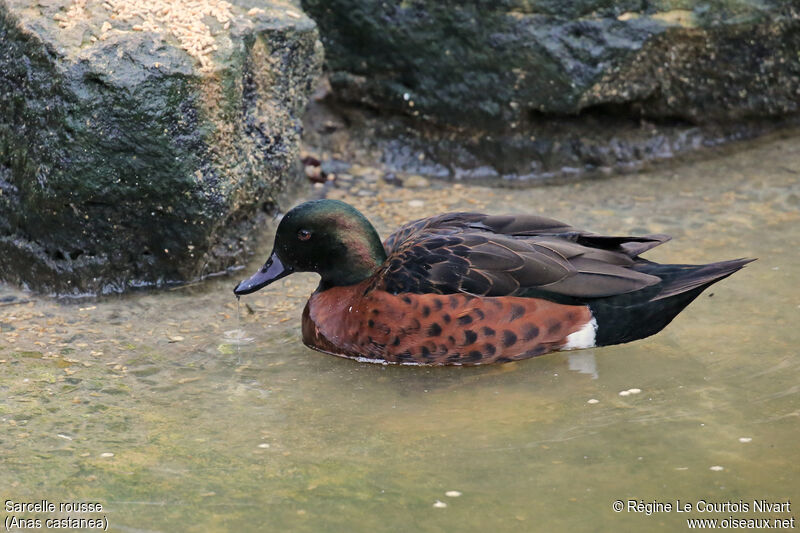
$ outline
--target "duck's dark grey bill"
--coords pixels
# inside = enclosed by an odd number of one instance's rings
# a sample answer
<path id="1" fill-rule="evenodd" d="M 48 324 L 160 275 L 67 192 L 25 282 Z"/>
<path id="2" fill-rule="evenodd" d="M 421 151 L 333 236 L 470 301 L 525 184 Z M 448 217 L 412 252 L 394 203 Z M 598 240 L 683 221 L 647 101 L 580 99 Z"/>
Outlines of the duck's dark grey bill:
<path id="1" fill-rule="evenodd" d="M 249 294 L 254 292 L 281 278 L 291 274 L 293 270 L 285 268 L 275 253 L 273 252 L 262 268 L 255 274 L 248 279 L 241 282 L 234 288 L 234 293 L 238 296 Z"/>

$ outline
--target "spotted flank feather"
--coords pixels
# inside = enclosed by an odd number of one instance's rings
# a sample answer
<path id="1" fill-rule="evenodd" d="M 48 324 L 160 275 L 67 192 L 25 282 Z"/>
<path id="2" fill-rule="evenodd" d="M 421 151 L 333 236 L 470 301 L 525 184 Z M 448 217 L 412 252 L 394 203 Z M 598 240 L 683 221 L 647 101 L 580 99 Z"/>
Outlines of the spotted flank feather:
<path id="1" fill-rule="evenodd" d="M 327 352 L 354 358 L 359 357 L 383 360 L 390 363 L 437 364 L 482 364 L 523 359 L 560 349 L 566 345 L 570 336 L 578 332 L 593 319 L 587 306 L 564 305 L 539 299 L 516 297 L 477 297 L 461 293 L 445 295 L 404 293 L 396 295 L 380 290 L 368 290 L 365 294 L 360 286 L 354 289 L 336 288 L 312 295 L 304 315 L 303 341 Z"/>

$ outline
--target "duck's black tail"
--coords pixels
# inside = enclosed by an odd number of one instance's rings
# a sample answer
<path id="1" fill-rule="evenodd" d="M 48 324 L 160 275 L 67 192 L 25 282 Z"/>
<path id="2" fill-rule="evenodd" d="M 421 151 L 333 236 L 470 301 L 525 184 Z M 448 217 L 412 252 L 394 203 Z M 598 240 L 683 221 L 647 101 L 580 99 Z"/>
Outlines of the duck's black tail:
<path id="1" fill-rule="evenodd" d="M 618 344 L 640 339 L 657 333 L 672 321 L 674 317 L 710 285 L 733 274 L 754 259 L 737 259 L 704 265 L 665 265 L 644 261 L 633 268 L 644 273 L 655 275 L 662 278 L 662 282 L 635 292 L 604 298 L 600 298 L 588 303 L 597 322 L 595 344 L 599 346 Z"/>

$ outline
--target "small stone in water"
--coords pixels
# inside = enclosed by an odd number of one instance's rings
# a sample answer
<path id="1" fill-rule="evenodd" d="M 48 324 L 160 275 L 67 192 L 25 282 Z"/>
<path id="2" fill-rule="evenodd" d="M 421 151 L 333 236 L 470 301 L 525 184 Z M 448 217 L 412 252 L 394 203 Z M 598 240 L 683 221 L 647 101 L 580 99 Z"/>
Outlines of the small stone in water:
<path id="1" fill-rule="evenodd" d="M 620 391 L 619 394 L 621 396 L 628 396 L 632 393 L 628 390 L 622 390 L 624 391 Z"/>
<path id="2" fill-rule="evenodd" d="M 268 443 L 262 443 L 257 446 L 260 448 L 264 448 L 262 449 L 270 448 L 270 444 Z"/>
<path id="3" fill-rule="evenodd" d="M 587 401 L 587 403 L 591 404 L 595 404 L 599 403 L 599 400 L 592 398 Z"/>
<path id="4" fill-rule="evenodd" d="M 448 497 L 458 497 L 462 495 L 463 494 L 459 491 L 455 490 L 451 490 L 449 491 L 448 491 L 444 494 Z"/>
<path id="5" fill-rule="evenodd" d="M 448 504 L 439 500 L 436 500 L 436 501 L 433 505 L 434 508 L 446 508 Z"/>
<path id="6" fill-rule="evenodd" d="M 397 177 L 395 173 L 388 172 L 382 177 L 385 183 L 397 186 L 403 186 L 403 180 Z"/>
<path id="7" fill-rule="evenodd" d="M 752 438 L 750 437 L 741 437 L 737 440 L 742 443 L 748 443 L 752 441 Z"/>
<path id="8" fill-rule="evenodd" d="M 424 206 L 424 201 L 420 200 L 411 200 L 407 203 L 411 207 L 420 207 Z"/>
<path id="9" fill-rule="evenodd" d="M 322 171 L 320 167 L 316 166 L 308 165 L 304 167 L 304 172 L 306 176 L 311 182 L 316 183 L 321 183 L 326 181 L 327 177 Z"/>
<path id="10" fill-rule="evenodd" d="M 109 458 L 114 456 L 114 453 L 109 452 L 105 452 L 100 454 L 100 457 L 105 458 Z"/>
<path id="11" fill-rule="evenodd" d="M 638 388 L 632 388 L 627 390 L 632 394 L 638 394 L 642 392 L 642 390 Z"/>
<path id="12" fill-rule="evenodd" d="M 412 175 L 407 177 L 404 181 L 404 186 L 408 188 L 427 188 L 430 184 L 429 180 L 419 175 Z"/>
<path id="13" fill-rule="evenodd" d="M 716 465 L 710 467 L 710 470 L 715 471 L 720 471 L 724 470 L 724 467 Z"/>

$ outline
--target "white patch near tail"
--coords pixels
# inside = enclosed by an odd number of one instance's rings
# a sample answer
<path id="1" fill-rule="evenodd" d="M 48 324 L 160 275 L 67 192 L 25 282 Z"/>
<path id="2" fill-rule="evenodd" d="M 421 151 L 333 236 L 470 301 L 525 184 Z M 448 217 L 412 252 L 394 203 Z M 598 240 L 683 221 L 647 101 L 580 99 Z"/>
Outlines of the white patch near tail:
<path id="1" fill-rule="evenodd" d="M 566 344 L 560 350 L 568 350 L 590 348 L 595 346 L 596 334 L 598 326 L 596 319 L 593 316 L 590 321 L 585 324 L 577 331 L 568 335 Z"/>

